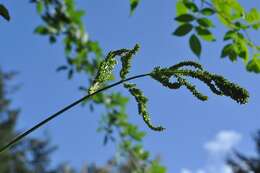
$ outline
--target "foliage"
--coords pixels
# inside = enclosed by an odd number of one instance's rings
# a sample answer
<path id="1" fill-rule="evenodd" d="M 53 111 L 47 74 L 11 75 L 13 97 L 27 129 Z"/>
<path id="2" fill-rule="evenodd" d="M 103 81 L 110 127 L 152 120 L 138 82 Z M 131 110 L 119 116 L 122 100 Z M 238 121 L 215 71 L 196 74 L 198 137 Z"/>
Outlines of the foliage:
<path id="1" fill-rule="evenodd" d="M 238 57 L 242 59 L 246 66 L 246 68 L 249 72 L 260 73 L 259 61 L 259 57 L 260 45 L 258 45 L 249 37 L 249 32 L 253 30 L 259 30 L 260 26 L 260 12 L 257 8 L 252 8 L 247 12 L 240 3 L 236 0 L 210 0 L 212 1 L 204 0 L 178 0 L 176 3 L 176 15 L 175 19 L 179 25 L 172 34 L 179 37 L 183 37 L 191 33 L 189 39 L 189 46 L 193 53 L 199 58 L 202 52 L 201 40 L 209 42 L 215 42 L 216 39 L 212 31 L 216 26 L 213 22 L 213 17 L 217 17 L 219 21 L 227 30 L 223 37 L 223 41 L 228 43 L 222 48 L 220 56 L 222 58 L 228 57 L 232 62 L 237 61 Z M 131 6 L 135 7 L 130 9 L 132 14 L 138 3 L 131 2 Z"/>
<path id="2" fill-rule="evenodd" d="M 68 64 L 60 66 L 57 71 L 67 70 L 69 79 L 73 77 L 74 72 L 84 72 L 89 79 L 89 83 L 94 85 L 90 87 L 84 86 L 79 87 L 81 91 L 91 93 L 101 87 L 107 85 L 108 80 L 112 79 L 114 75 L 107 75 L 110 77 L 107 77 L 97 70 L 100 67 L 107 67 L 105 61 L 101 66 L 102 56 L 102 52 L 97 42 L 90 40 L 84 28 L 82 21 L 82 15 L 77 15 L 77 18 L 73 17 L 81 11 L 76 9 L 74 0 L 51 0 L 53 1 L 45 0 L 31 0 L 36 6 L 36 8 L 44 23 L 35 29 L 35 33 L 44 36 L 48 36 L 51 43 L 58 39 L 58 37 L 63 37 L 67 63 Z M 126 157 L 132 153 L 135 155 L 135 160 L 143 160 L 139 157 L 141 153 L 139 152 L 149 153 L 141 147 L 143 136 L 144 138 L 145 133 L 139 130 L 137 126 L 132 124 L 128 120 L 128 116 L 126 113 L 126 105 L 128 101 L 128 98 L 117 92 L 111 92 L 109 93 L 104 92 L 94 95 L 89 101 L 90 109 L 94 110 L 93 104 L 103 105 L 107 113 L 101 116 L 100 126 L 98 130 L 105 133 L 104 138 L 104 144 L 110 141 L 116 142 L 117 135 L 120 141 L 115 144 L 121 149 L 120 151 L 122 156 Z M 120 73 L 121 78 L 124 78 L 129 69 L 130 51 L 122 49 L 124 50 L 111 52 L 106 58 L 106 59 L 113 64 L 115 56 L 121 56 L 121 61 L 124 67 Z M 140 0 L 136 1 L 130 1 L 131 5 L 131 9 L 133 12 Z M 149 164 L 146 157 L 143 162 Z M 112 67 L 108 67 L 109 74 Z M 126 140 L 129 145 L 124 145 Z M 134 49 L 131 51 L 138 51 Z"/>
<path id="3" fill-rule="evenodd" d="M 242 59 L 245 63 L 248 71 L 258 73 L 260 72 L 259 65 L 259 53 L 260 49 L 259 45 L 256 45 L 250 38 L 248 33 L 252 30 L 258 30 L 260 27 L 260 11 L 253 7 L 250 11 L 246 11 L 239 3 L 237 0 L 212 0 L 211 2 L 206 0 L 193 1 L 189 0 L 178 0 L 176 6 L 177 16 L 175 19 L 179 24 L 178 28 L 172 34 L 176 36 L 182 37 L 187 35 L 193 31 L 189 39 L 189 44 L 190 48 L 194 54 L 200 58 L 202 49 L 201 46 L 201 40 L 209 42 L 214 42 L 216 39 L 213 33 L 212 34 L 212 29 L 216 27 L 213 23 L 212 19 L 215 15 L 224 26 L 227 30 L 223 37 L 223 41 L 228 42 L 222 49 L 220 57 L 222 58 L 228 57 L 232 61 L 237 61 L 238 57 Z M 253 58 L 250 59 L 250 55 L 251 53 Z M 250 54 L 250 48 L 252 50 Z"/>
<path id="4" fill-rule="evenodd" d="M 15 172 L 24 173 L 40 173 L 44 172 L 47 173 L 51 173 L 51 171 L 55 171 L 49 168 L 50 155 L 56 147 L 50 147 L 50 141 L 47 139 L 27 138 L 15 146 L 11 151 L 5 152 L 0 154 L 0 172 L 11 173 Z M 19 133 L 15 129 L 17 120 L 19 115 L 19 109 L 12 109 L 10 106 L 11 100 L 7 98 L 8 91 L 9 88 L 6 87 L 7 83 L 14 75 L 14 73 L 3 73 L 0 69 L 0 130 L 0 145 L 3 146 L 5 142 L 10 140 L 15 137 Z"/>
<path id="5" fill-rule="evenodd" d="M 67 64 L 58 67 L 56 71 L 61 71 L 66 70 L 69 79 L 73 78 L 75 72 L 85 74 L 89 80 L 90 87 L 82 86 L 79 88 L 84 92 L 94 96 L 89 100 L 90 108 L 94 109 L 93 104 L 99 104 L 104 106 L 106 114 L 103 114 L 98 130 L 105 133 L 104 138 L 104 144 L 110 141 L 115 142 L 119 151 L 121 159 L 125 162 L 121 166 L 130 172 L 165 173 L 166 169 L 160 165 L 158 159 L 152 159 L 149 152 L 144 149 L 142 142 L 145 133 L 139 130 L 137 126 L 130 123 L 126 111 L 126 105 L 129 99 L 118 92 L 100 92 L 103 88 L 114 86 L 124 82 L 124 86 L 137 101 L 138 111 L 142 117 L 147 126 L 153 130 L 162 131 L 164 128 L 160 126 L 154 126 L 150 121 L 150 116 L 147 109 L 147 99 L 142 92 L 135 84 L 127 83 L 128 80 L 141 77 L 149 76 L 170 89 L 178 89 L 184 86 L 197 98 L 203 101 L 207 100 L 207 96 L 205 96 L 193 85 L 184 77 L 193 77 L 205 83 L 211 90 L 214 94 L 227 96 L 242 104 L 246 103 L 249 96 L 246 90 L 218 75 L 212 74 L 204 70 L 200 64 L 189 61 L 181 62 L 168 68 L 163 68 L 157 67 L 150 73 L 139 75 L 134 77 L 126 78 L 130 68 L 130 63 L 132 56 L 138 51 L 139 47 L 137 44 L 133 49 L 122 49 L 109 52 L 107 56 L 103 59 L 103 54 L 98 42 L 91 40 L 86 32 L 82 19 L 85 12 L 76 8 L 74 0 L 31 0 L 35 5 L 38 13 L 41 17 L 43 23 L 35 28 L 35 33 L 49 38 L 50 43 L 54 44 L 58 39 L 63 38 L 64 50 Z M 228 32 L 224 35 L 224 40 L 233 42 L 226 45 L 222 51 L 222 57 L 228 57 L 233 61 L 239 57 L 248 62 L 247 67 L 249 71 L 259 72 L 259 56 L 256 52 L 253 59 L 249 60 L 249 47 L 259 52 L 259 46 L 255 46 L 247 36 L 247 30 L 251 28 L 257 30 L 259 27 L 259 13 L 255 8 L 246 13 L 235 0 L 229 0 L 228 5 L 219 0 L 212 3 L 202 0 L 202 6 L 198 7 L 194 1 L 184 0 L 179 0 L 176 5 L 178 14 L 175 20 L 179 22 L 179 27 L 172 33 L 177 36 L 185 36 L 193 31 L 194 33 L 190 36 L 189 43 L 192 51 L 200 58 L 202 47 L 199 39 L 211 42 L 217 40 L 210 30 L 215 27 L 209 17 L 216 15 L 224 25 L 228 28 Z M 38 159 L 43 157 L 38 154 L 48 155 L 50 150 L 46 148 L 48 143 L 31 140 L 26 146 L 32 148 Z M 108 85 L 110 81 L 115 79 L 112 72 L 117 62 L 116 56 L 119 56 L 122 64 L 122 68 L 120 72 L 121 81 L 111 85 Z M 48 172 L 43 170 L 48 165 L 44 156 L 39 162 L 38 171 L 43 172 Z M 130 0 L 130 15 L 134 12 L 141 0 Z M 7 9 L 1 4 L 0 13 L 6 20 L 10 19 Z M 171 82 L 170 78 L 174 78 L 177 82 Z M 241 14 L 246 15 L 245 19 L 241 18 Z M 195 70 L 187 69 L 192 66 Z M 38 161 L 33 164 L 37 165 Z"/>
<path id="6" fill-rule="evenodd" d="M 260 172 L 260 131 L 259 131 L 254 135 L 254 139 L 256 147 L 257 155 L 256 157 L 252 157 L 246 156 L 237 151 L 234 152 L 235 157 L 230 157 L 227 161 L 228 165 L 230 165 L 233 171 L 233 173 L 256 173 Z"/>
<path id="7" fill-rule="evenodd" d="M 9 21 L 10 19 L 10 17 L 8 9 L 2 4 L 0 4 L 0 16 L 2 16 L 5 20 Z"/>
<path id="8" fill-rule="evenodd" d="M 140 0 L 129 0 L 130 2 L 130 14 L 134 14 L 133 13 L 137 7 L 140 2 Z"/>

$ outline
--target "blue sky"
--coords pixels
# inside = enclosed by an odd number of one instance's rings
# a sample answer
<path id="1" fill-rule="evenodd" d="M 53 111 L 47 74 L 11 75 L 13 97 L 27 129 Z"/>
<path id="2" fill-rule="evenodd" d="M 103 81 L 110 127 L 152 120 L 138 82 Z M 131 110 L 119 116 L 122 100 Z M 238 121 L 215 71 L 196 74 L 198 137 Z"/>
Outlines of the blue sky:
<path id="1" fill-rule="evenodd" d="M 209 101 L 203 103 L 195 98 L 185 89 L 173 91 L 162 88 L 161 85 L 149 79 L 141 79 L 135 81 L 149 99 L 149 109 L 154 123 L 163 125 L 168 129 L 161 133 L 151 131 L 146 126 L 138 114 L 135 102 L 131 100 L 128 107 L 131 121 L 136 124 L 147 133 L 144 143 L 145 148 L 152 151 L 153 155 L 160 155 L 164 165 L 168 168 L 168 172 L 181 172 L 186 173 L 192 170 L 208 169 L 207 165 L 215 163 L 216 157 L 210 149 L 206 147 L 208 143 L 213 142 L 218 143 L 223 139 L 218 135 L 224 134 L 230 137 L 231 142 L 227 144 L 233 146 L 246 153 L 254 153 L 254 147 L 250 137 L 260 126 L 259 117 L 260 113 L 259 106 L 260 93 L 259 89 L 260 76 L 246 71 L 242 61 L 232 63 L 226 59 L 220 59 L 220 51 L 224 44 L 221 39 L 214 43 L 203 43 L 203 51 L 200 61 L 207 70 L 220 74 L 248 89 L 251 95 L 248 105 L 240 105 L 228 98 L 216 96 L 210 93 L 206 86 L 198 83 L 200 89 L 209 95 Z M 21 85 L 21 89 L 11 96 L 13 100 L 13 106 L 21 108 L 21 114 L 18 125 L 18 130 L 25 130 L 44 118 L 49 114 L 83 95 L 77 90 L 78 86 L 86 84 L 87 80 L 84 76 L 80 75 L 69 81 L 64 73 L 58 73 L 54 70 L 65 62 L 62 44 L 50 45 L 47 38 L 41 37 L 33 34 L 34 27 L 41 23 L 34 6 L 26 1 L 12 1 L 4 0 L 2 1 L 10 10 L 12 20 L 8 23 L 0 19 L 1 56 L 0 61 L 1 66 L 5 71 L 14 70 L 19 72 L 13 83 Z M 133 16 L 129 18 L 129 7 L 128 0 L 111 0 L 107 1 L 91 0 L 86 1 L 78 0 L 78 7 L 86 10 L 84 21 L 91 40 L 98 40 L 106 53 L 110 50 L 128 47 L 132 47 L 136 43 L 140 43 L 142 50 L 134 57 L 131 73 L 133 75 L 151 71 L 154 66 L 168 66 L 183 60 L 197 60 L 188 47 L 188 38 L 178 38 L 171 35 L 178 24 L 174 21 L 175 11 L 175 1 L 171 0 L 157 1 L 142 1 Z M 87 107 L 78 106 L 34 133 L 32 136 L 42 136 L 46 131 L 50 134 L 53 144 L 60 148 L 53 154 L 52 165 L 66 161 L 79 168 L 85 162 L 103 164 L 115 151 L 114 145 L 102 146 L 103 134 L 97 134 L 96 130 L 101 110 L 91 113 Z M 259 6 L 256 0 L 240 1 L 248 9 Z M 226 29 L 219 27 L 214 30 L 218 39 L 221 38 Z M 260 38 L 253 37 L 257 34 L 252 32 L 252 38 L 259 44 Z M 123 91 L 122 87 L 115 87 L 114 91 Z M 224 154 L 220 154 L 217 158 L 223 158 Z"/>

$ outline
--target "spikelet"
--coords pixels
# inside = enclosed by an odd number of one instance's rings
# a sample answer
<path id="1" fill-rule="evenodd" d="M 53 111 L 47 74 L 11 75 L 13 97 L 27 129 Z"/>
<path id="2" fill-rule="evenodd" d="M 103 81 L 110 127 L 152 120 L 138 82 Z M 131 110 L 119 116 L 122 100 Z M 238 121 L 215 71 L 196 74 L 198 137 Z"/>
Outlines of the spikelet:
<path id="1" fill-rule="evenodd" d="M 161 131 L 165 129 L 161 126 L 156 126 L 152 125 L 151 120 L 149 114 L 147 110 L 147 103 L 148 99 L 144 96 L 142 91 L 141 90 L 137 88 L 135 84 L 127 83 L 126 84 L 125 82 L 124 87 L 128 89 L 128 90 L 135 99 L 138 105 L 138 111 L 141 116 L 142 116 L 144 121 L 150 129 L 157 131 Z"/>

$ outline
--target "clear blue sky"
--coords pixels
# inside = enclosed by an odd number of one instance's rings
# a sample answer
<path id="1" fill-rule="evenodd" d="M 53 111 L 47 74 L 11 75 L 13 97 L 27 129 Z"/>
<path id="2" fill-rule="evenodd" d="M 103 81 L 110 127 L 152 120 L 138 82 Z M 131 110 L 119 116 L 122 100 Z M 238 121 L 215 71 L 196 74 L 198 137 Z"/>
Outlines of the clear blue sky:
<path id="1" fill-rule="evenodd" d="M 204 103 L 196 99 L 185 89 L 174 91 L 168 90 L 150 79 L 141 79 L 135 82 L 144 90 L 145 95 L 149 97 L 149 109 L 154 123 L 161 124 L 168 129 L 161 133 L 151 131 L 146 126 L 138 114 L 135 102 L 131 99 L 128 109 L 132 122 L 138 124 L 140 128 L 148 133 L 144 141 L 145 148 L 152 151 L 153 155 L 161 155 L 162 163 L 168 168 L 168 172 L 179 172 L 183 167 L 196 170 L 202 167 L 212 158 L 204 148 L 205 143 L 212 140 L 221 131 L 234 131 L 243 136 L 236 148 L 247 153 L 252 153 L 254 148 L 251 138 L 252 133 L 260 127 L 259 117 L 260 113 L 259 105 L 260 97 L 259 85 L 260 81 L 260 76 L 246 72 L 242 61 L 232 63 L 226 59 L 220 59 L 220 51 L 224 43 L 219 39 L 215 44 L 203 43 L 203 51 L 200 62 L 207 70 L 221 74 L 249 90 L 251 96 L 248 104 L 241 106 L 228 98 L 215 96 L 205 86 L 198 83 L 200 89 L 209 95 L 209 101 Z M 65 64 L 62 44 L 50 45 L 47 38 L 38 36 L 33 34 L 34 27 L 41 23 L 34 6 L 26 1 L 14 1 L 4 0 L 2 1 L 10 10 L 12 20 L 8 23 L 1 19 L 0 24 L 1 53 L 0 64 L 5 71 L 14 70 L 19 72 L 13 83 L 21 85 L 21 89 L 11 96 L 13 100 L 13 106 L 21 108 L 21 114 L 18 125 L 18 130 L 25 130 L 44 118 L 48 115 L 82 95 L 76 87 L 86 84 L 86 77 L 81 75 L 69 81 L 64 73 L 58 73 L 54 70 L 60 65 Z M 188 47 L 188 38 L 179 38 L 171 36 L 171 32 L 175 29 L 177 24 L 173 19 L 175 15 L 175 0 L 153 1 L 142 1 L 133 16 L 129 18 L 129 7 L 128 0 L 108 0 L 104 1 L 96 0 L 78 0 L 78 7 L 86 10 L 86 16 L 84 20 L 91 39 L 98 40 L 106 53 L 112 49 L 131 47 L 136 43 L 141 43 L 141 50 L 134 59 L 131 74 L 138 74 L 148 72 L 155 66 L 168 66 L 183 60 L 197 60 Z M 116 151 L 113 145 L 102 146 L 103 135 L 96 133 L 100 112 L 90 113 L 88 107 L 78 106 L 34 133 L 33 136 L 42 136 L 46 129 L 51 136 L 53 143 L 60 148 L 52 155 L 52 165 L 66 161 L 79 168 L 85 162 L 103 164 Z M 257 0 L 241 1 L 247 8 L 260 6 Z M 215 31 L 217 38 L 221 38 L 225 31 L 222 27 Z M 259 44 L 260 37 L 256 38 L 254 32 L 252 36 Z M 122 87 L 118 87 L 113 90 L 122 91 Z"/>

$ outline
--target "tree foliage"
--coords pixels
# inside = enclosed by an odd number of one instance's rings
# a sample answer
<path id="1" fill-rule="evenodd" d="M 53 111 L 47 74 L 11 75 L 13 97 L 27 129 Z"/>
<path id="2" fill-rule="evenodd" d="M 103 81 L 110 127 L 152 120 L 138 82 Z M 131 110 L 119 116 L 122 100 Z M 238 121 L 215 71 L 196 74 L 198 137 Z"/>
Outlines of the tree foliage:
<path id="1" fill-rule="evenodd" d="M 22 173 L 50 173 L 54 171 L 49 168 L 50 159 L 50 155 L 55 148 L 55 147 L 50 146 L 50 142 L 48 139 L 30 138 L 27 138 L 17 145 L 11 150 L 0 154 L 0 172 L 11 173 L 17 172 Z M 16 124 L 19 114 L 19 109 L 15 109 L 11 108 L 11 100 L 6 97 L 10 89 L 9 85 L 7 88 L 8 81 L 14 76 L 14 73 L 5 73 L 0 70 L 0 140 L 0 145 L 3 146 L 6 142 L 10 140 L 19 134 L 16 130 Z"/>
<path id="2" fill-rule="evenodd" d="M 201 0 L 196 1 L 188 0 L 178 0 L 176 6 L 177 16 L 175 19 L 179 24 L 178 28 L 172 33 L 176 36 L 182 37 L 188 35 L 190 32 L 189 44 L 190 48 L 194 54 L 200 58 L 202 50 L 201 41 L 213 42 L 216 41 L 213 31 L 214 28 L 221 27 L 214 24 L 214 17 L 216 17 L 221 24 L 226 28 L 226 32 L 223 36 L 223 40 L 225 44 L 220 54 L 220 58 L 224 58 L 228 57 L 232 61 L 237 61 L 238 58 L 240 58 L 244 61 L 246 65 L 246 69 L 250 72 L 260 73 L 259 62 L 259 56 L 260 46 L 255 43 L 249 36 L 250 31 L 255 30 L 259 30 L 260 26 L 260 11 L 255 8 L 253 8 L 248 11 L 246 11 L 242 5 L 236 0 L 211 0 L 213 1 Z"/>
<path id="3" fill-rule="evenodd" d="M 256 156 L 247 156 L 243 154 L 238 151 L 236 151 L 235 150 L 233 158 L 231 155 L 230 157 L 227 161 L 228 165 L 230 165 L 233 171 L 233 173 L 256 173 L 260 172 L 260 130 L 258 130 L 258 132 L 254 135 L 254 139 L 256 150 Z"/>

